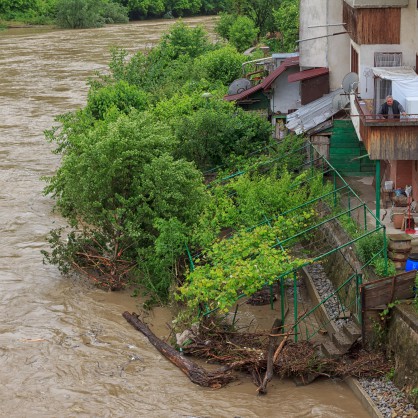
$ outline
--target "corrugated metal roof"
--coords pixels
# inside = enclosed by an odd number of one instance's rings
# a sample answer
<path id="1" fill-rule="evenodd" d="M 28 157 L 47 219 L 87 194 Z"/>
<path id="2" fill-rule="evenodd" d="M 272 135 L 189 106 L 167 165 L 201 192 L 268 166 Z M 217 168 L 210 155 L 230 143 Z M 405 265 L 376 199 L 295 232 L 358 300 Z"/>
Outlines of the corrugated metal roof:
<path id="1" fill-rule="evenodd" d="M 345 104 L 349 103 L 349 98 L 343 89 L 338 89 L 300 108 L 296 111 L 287 115 L 286 122 L 286 127 L 297 134 L 300 134 L 311 129 L 330 118 L 342 108 L 333 106 L 333 101 L 336 96 L 340 96 L 340 103 Z"/>
<path id="2" fill-rule="evenodd" d="M 308 79 L 316 77 L 327 74 L 329 73 L 329 69 L 325 67 L 319 67 L 321 68 L 316 68 L 302 71 L 297 73 L 294 73 L 288 76 L 288 82 L 294 82 Z"/>
<path id="3" fill-rule="evenodd" d="M 260 90 L 269 90 L 272 84 L 277 78 L 281 74 L 288 68 L 294 66 L 299 65 L 299 56 L 293 57 L 287 59 L 278 67 L 267 76 L 263 80 L 262 82 L 257 85 L 250 88 L 238 94 L 226 96 L 224 96 L 224 100 L 229 101 L 234 101 L 241 100 L 256 92 Z"/>

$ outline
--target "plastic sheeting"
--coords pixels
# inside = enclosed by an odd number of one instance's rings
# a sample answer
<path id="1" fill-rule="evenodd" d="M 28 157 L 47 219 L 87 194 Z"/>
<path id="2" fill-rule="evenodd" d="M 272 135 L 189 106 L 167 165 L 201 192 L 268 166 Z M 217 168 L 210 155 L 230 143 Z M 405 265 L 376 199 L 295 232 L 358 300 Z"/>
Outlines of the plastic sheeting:
<path id="1" fill-rule="evenodd" d="M 406 97 L 418 97 L 418 76 L 412 68 L 404 66 L 402 67 L 374 67 L 372 70 L 375 76 L 392 81 L 392 95 L 406 110 Z"/>

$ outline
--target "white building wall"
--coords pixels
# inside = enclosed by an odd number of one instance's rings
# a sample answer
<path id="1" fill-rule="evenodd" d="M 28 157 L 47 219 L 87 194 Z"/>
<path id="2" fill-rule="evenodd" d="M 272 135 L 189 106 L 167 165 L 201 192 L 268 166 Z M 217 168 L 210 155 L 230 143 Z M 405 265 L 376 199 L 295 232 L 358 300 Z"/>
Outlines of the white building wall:
<path id="1" fill-rule="evenodd" d="M 285 72 L 278 77 L 272 85 L 272 90 L 274 93 L 274 95 L 270 101 L 271 110 L 273 114 L 278 113 L 287 114 L 289 109 L 297 109 L 301 107 L 299 90 L 300 88 L 300 82 L 289 83 L 286 78 L 291 74 L 299 71 L 299 68 L 297 66 L 288 68 Z"/>
<path id="2" fill-rule="evenodd" d="M 342 78 L 350 71 L 350 40 L 348 34 L 334 35 L 332 34 L 346 31 L 344 25 L 329 26 L 342 23 L 342 16 L 343 0 L 300 0 L 300 40 L 303 41 L 299 43 L 300 59 L 301 68 L 324 67 L 330 68 L 330 87 L 331 91 L 341 87 Z M 310 38 L 318 38 L 313 40 L 305 40 Z"/>

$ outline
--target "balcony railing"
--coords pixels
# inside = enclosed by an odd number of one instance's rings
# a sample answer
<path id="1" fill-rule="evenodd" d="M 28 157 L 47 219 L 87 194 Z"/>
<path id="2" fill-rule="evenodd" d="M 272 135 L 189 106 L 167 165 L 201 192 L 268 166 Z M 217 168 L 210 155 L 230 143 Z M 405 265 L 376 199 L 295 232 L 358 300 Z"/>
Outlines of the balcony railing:
<path id="1" fill-rule="evenodd" d="M 376 114 L 374 110 L 374 104 L 372 100 L 361 99 L 357 97 L 352 103 L 351 116 L 360 138 L 363 141 L 370 158 L 373 160 L 418 160 L 418 114 L 409 114 L 405 116 L 397 115 L 393 118 L 385 118 L 384 116 Z"/>

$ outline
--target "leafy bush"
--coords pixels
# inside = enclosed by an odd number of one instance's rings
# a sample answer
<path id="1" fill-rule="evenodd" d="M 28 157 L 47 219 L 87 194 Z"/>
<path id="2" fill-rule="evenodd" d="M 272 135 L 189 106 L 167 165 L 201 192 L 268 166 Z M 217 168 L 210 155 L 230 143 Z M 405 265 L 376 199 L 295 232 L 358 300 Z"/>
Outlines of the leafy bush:
<path id="1" fill-rule="evenodd" d="M 249 112 L 245 112 L 240 109 L 235 110 L 231 107 L 222 103 L 218 106 L 215 102 L 212 107 L 208 106 L 197 110 L 191 114 L 176 120 L 174 124 L 175 133 L 179 141 L 178 155 L 196 163 L 199 168 L 205 169 L 220 165 L 225 162 L 230 154 L 246 155 L 258 148 L 269 143 L 271 136 L 271 126 L 268 122 L 257 115 Z"/>
<path id="2" fill-rule="evenodd" d="M 206 306 L 207 310 L 218 309 L 222 312 L 226 312 L 237 300 L 242 294 L 251 295 L 262 288 L 266 284 L 272 284 L 277 277 L 305 263 L 304 259 L 292 258 L 287 252 L 273 248 L 278 236 L 285 237 L 289 231 L 285 231 L 279 222 L 277 227 L 261 226 L 249 232 L 241 232 L 229 239 L 217 241 L 208 249 L 204 251 L 200 259 L 196 260 L 195 269 L 188 274 L 186 281 L 179 290 L 180 294 L 179 298 L 184 301 L 190 309 L 195 309 L 200 306 Z M 296 229 L 299 225 L 293 225 Z"/>
<path id="3" fill-rule="evenodd" d="M 216 24 L 215 26 L 215 30 L 223 39 L 228 40 L 229 40 L 229 35 L 230 29 L 236 18 L 234 15 L 226 13 L 220 13 L 220 18 Z"/>
<path id="4" fill-rule="evenodd" d="M 236 49 L 230 46 L 226 46 L 217 50 L 205 53 L 198 58 L 195 64 L 199 74 L 204 78 L 211 82 L 216 82 L 218 81 L 225 85 L 229 84 L 237 78 L 242 77 L 242 70 L 241 65 L 247 58 L 236 50 Z"/>
<path id="5" fill-rule="evenodd" d="M 377 232 L 369 235 L 357 241 L 355 245 L 356 245 L 357 254 L 362 262 L 365 263 L 369 262 L 374 256 L 382 252 L 384 240 L 384 236 L 381 232 Z"/>
<path id="6" fill-rule="evenodd" d="M 149 114 L 133 111 L 128 116 L 112 110 L 103 119 L 82 133 L 67 128 L 67 145 L 63 149 L 62 163 L 56 174 L 49 179 L 44 193 L 55 195 L 57 208 L 74 229 L 75 240 L 83 244 L 83 254 L 93 251 L 93 255 L 104 251 L 101 257 L 112 254 L 112 266 L 122 257 L 124 261 L 136 262 L 140 272 L 150 272 L 156 286 L 166 298 L 169 285 L 172 281 L 171 262 L 181 252 L 179 242 L 185 243 L 200 213 L 203 202 L 203 189 L 202 176 L 191 163 L 181 160 L 174 160 L 171 154 L 175 145 L 175 140 L 165 127 Z M 64 254 L 75 265 L 84 267 L 86 260 L 98 258 L 85 256 L 81 262 L 77 257 L 80 252 L 65 252 L 66 245 L 65 240 L 59 243 L 60 249 L 57 254 Z M 169 241 L 169 231 L 175 230 L 177 235 L 184 234 L 175 243 Z M 161 258 L 162 248 L 171 249 Z M 58 264 L 60 259 L 49 258 Z M 158 252 L 158 263 L 153 262 Z"/>
<path id="7" fill-rule="evenodd" d="M 150 51 L 149 57 L 151 61 L 160 60 L 175 60 L 183 55 L 187 55 L 192 58 L 194 58 L 209 50 L 213 49 L 209 40 L 207 32 L 203 28 L 202 26 L 192 27 L 188 27 L 184 22 L 180 21 L 171 26 L 169 32 L 163 35 L 158 45 Z"/>
<path id="8" fill-rule="evenodd" d="M 104 3 L 101 13 L 103 17 L 106 24 L 121 23 L 128 23 L 129 21 L 127 8 L 124 7 L 120 4 L 110 1 Z"/>
<path id="9" fill-rule="evenodd" d="M 78 29 L 85 28 L 100 27 L 107 23 L 121 23 L 127 21 L 127 10 L 122 6 L 115 3 L 111 3 L 106 0 L 57 0 L 56 7 L 56 19 L 57 23 L 60 27 Z"/>
<path id="10" fill-rule="evenodd" d="M 384 260 L 386 259 L 382 256 L 379 256 L 374 259 L 372 263 L 374 267 L 376 274 L 381 277 L 384 277 L 396 275 L 397 271 L 395 265 L 393 261 L 389 259 Z"/>
<path id="11" fill-rule="evenodd" d="M 243 52 L 254 44 L 257 38 L 257 35 L 259 30 L 251 19 L 245 16 L 238 16 L 230 28 L 229 33 L 229 39 L 230 43 L 236 47 L 238 51 Z"/>
<path id="12" fill-rule="evenodd" d="M 91 113 L 94 118 L 99 119 L 103 119 L 108 110 L 113 107 L 127 114 L 133 109 L 141 110 L 145 110 L 148 104 L 148 98 L 146 93 L 135 86 L 131 85 L 124 81 L 118 81 L 117 83 L 99 88 L 92 88 L 89 90 L 87 102 L 86 111 Z"/>

